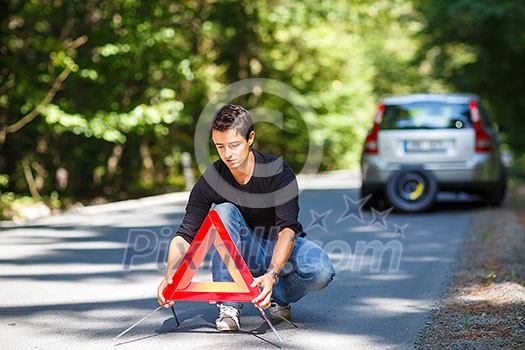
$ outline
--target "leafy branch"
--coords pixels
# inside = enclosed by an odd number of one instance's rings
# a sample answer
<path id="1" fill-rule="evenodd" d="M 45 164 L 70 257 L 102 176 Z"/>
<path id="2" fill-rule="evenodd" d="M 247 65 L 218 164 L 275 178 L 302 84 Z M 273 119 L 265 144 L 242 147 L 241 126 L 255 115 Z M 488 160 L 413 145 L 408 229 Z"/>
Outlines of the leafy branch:
<path id="1" fill-rule="evenodd" d="M 63 71 L 58 76 L 53 83 L 51 89 L 47 93 L 45 97 L 33 110 L 13 124 L 6 127 L 0 133 L 0 142 L 3 143 L 5 139 L 6 134 L 11 134 L 17 132 L 37 117 L 41 112 L 43 108 L 50 104 L 58 91 L 75 66 L 73 61 L 69 61 Z M 69 43 L 67 48 L 71 49 L 75 49 L 87 42 L 87 36 L 84 35 Z"/>

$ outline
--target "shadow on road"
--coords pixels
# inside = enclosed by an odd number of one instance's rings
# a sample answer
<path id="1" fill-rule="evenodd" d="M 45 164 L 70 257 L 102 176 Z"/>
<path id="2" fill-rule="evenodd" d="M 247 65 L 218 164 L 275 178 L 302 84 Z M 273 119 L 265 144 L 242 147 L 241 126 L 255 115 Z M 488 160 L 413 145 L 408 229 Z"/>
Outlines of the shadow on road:
<path id="1" fill-rule="evenodd" d="M 301 220 L 310 238 L 330 250 L 329 254 L 339 267 L 336 278 L 325 290 L 308 295 L 294 306 L 294 321 L 300 328 L 292 330 L 285 324 L 277 325 L 286 337 L 298 340 L 310 336 L 315 344 L 325 337 L 344 336 L 367 337 L 375 347 L 406 346 L 426 317 L 432 303 L 444 289 L 447 271 L 454 262 L 456 249 L 469 218 L 469 213 L 485 208 L 480 201 L 439 201 L 430 212 L 418 214 L 389 214 L 381 224 L 370 212 L 359 212 L 349 216 L 344 196 L 357 201 L 358 189 L 342 190 L 304 190 L 301 195 Z M 56 288 L 56 293 L 63 293 L 64 303 L 48 302 L 44 299 L 29 303 L 18 300 L 13 290 L 0 304 L 0 318 L 4 324 L 25 324 L 34 330 L 35 336 L 77 337 L 84 340 L 111 339 L 156 306 L 155 299 L 142 297 L 137 289 L 137 298 L 113 301 L 88 300 L 81 302 L 71 300 L 60 288 L 61 283 L 71 282 L 80 283 L 107 283 L 108 293 L 118 295 L 120 289 L 142 278 L 161 277 L 165 251 L 171 237 L 165 233 L 168 227 L 173 233 L 182 219 L 184 203 L 177 203 L 173 210 L 168 207 L 106 212 L 96 214 L 70 216 L 65 224 L 56 219 L 5 230 L 1 233 L 5 253 L 0 260 L 0 281 L 22 283 L 36 292 L 41 288 Z M 121 344 L 148 342 L 175 332 L 201 338 L 205 335 L 216 336 L 214 325 L 217 309 L 204 303 L 180 303 L 176 304 L 181 326 L 172 332 L 169 323 L 169 315 L 161 319 L 157 314 L 134 332 L 130 341 L 123 339 Z M 357 269 L 352 263 L 359 243 L 379 242 L 385 248 L 391 241 L 401 246 L 400 268 L 389 270 L 395 251 L 388 249 L 380 252 L 378 270 L 372 269 L 377 252 L 367 245 Z M 243 315 L 248 329 L 245 333 L 260 338 L 254 347 L 268 346 L 269 331 L 255 309 L 246 306 Z M 151 253 L 136 257 L 127 271 L 123 266 L 131 232 L 143 232 L 145 239 L 135 241 L 137 251 L 154 248 Z M 406 237 L 393 236 L 395 225 L 406 227 Z M 324 221 L 315 221 L 314 213 L 325 214 Z M 20 248 L 20 254 L 8 253 Z M 74 272 L 81 267 L 81 273 Z"/>

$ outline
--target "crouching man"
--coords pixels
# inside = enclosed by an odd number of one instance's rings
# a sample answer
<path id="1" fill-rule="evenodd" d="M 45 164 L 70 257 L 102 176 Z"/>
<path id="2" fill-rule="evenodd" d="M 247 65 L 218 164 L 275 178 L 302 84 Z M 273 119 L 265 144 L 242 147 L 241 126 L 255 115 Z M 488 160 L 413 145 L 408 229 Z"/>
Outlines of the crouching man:
<path id="1" fill-rule="evenodd" d="M 291 304 L 299 300 L 308 293 L 326 287 L 335 276 L 333 265 L 326 253 L 317 245 L 305 238 L 302 225 L 298 221 L 298 189 L 295 175 L 287 163 L 278 157 L 260 152 L 252 148 L 255 136 L 252 119 L 248 111 L 241 106 L 229 104 L 216 111 L 210 128 L 213 141 L 221 159 L 210 165 L 191 191 L 184 218 L 170 245 L 166 274 L 158 288 L 158 302 L 167 308 L 174 304 L 165 302 L 163 294 L 184 255 L 212 206 L 217 211 L 250 270 L 255 277 L 254 283 L 263 290 L 253 301 L 263 308 L 268 308 L 272 319 L 291 318 Z M 229 302 L 218 302 L 219 314 L 215 325 L 219 331 L 231 331 L 240 329 L 241 303 Z M 219 254 L 215 254 L 212 261 L 213 281 L 233 281 Z"/>

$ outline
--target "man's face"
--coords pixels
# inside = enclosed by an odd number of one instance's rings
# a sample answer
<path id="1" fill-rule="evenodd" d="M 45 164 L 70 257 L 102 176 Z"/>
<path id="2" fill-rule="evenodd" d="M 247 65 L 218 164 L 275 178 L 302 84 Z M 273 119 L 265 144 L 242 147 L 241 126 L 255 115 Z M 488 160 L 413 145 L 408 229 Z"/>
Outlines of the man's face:
<path id="1" fill-rule="evenodd" d="M 235 130 L 233 129 L 227 129 L 229 130 L 222 131 L 212 130 L 212 138 L 215 144 L 221 158 L 230 169 L 237 169 L 243 166 L 246 162 L 250 153 L 250 146 L 254 138 L 254 132 L 251 133 L 248 140 Z"/>

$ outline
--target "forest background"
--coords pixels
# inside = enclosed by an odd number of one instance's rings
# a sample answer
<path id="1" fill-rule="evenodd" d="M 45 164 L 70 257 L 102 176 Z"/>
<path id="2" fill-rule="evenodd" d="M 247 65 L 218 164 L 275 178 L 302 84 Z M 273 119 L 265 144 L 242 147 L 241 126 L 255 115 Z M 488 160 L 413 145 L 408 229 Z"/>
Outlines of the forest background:
<path id="1" fill-rule="evenodd" d="M 186 0 L 182 1 L 96 0 L 1 0 L 0 18 L 0 220 L 21 215 L 18 209 L 32 203 L 44 204 L 52 210 L 67 208 L 77 203 L 94 203 L 183 190 L 187 184 L 182 165 L 183 153 L 192 155 L 193 177 L 199 176 L 194 153 L 194 135 L 196 123 L 203 109 L 216 94 L 230 84 L 249 78 L 271 78 L 286 84 L 301 92 L 315 112 L 315 127 L 323 133 L 323 154 L 321 170 L 357 168 L 364 138 L 380 99 L 387 95 L 420 92 L 472 92 L 481 96 L 501 133 L 504 151 L 512 155 L 514 172 L 525 169 L 525 117 L 525 7 L 522 0 L 493 1 L 489 0 L 394 0 L 316 1 Z M 283 129 L 267 123 L 257 125 L 257 149 L 281 155 L 298 171 L 303 166 L 310 136 L 302 116 L 286 101 L 275 96 L 253 93 L 237 101 L 249 108 L 270 108 L 284 113 Z"/>

